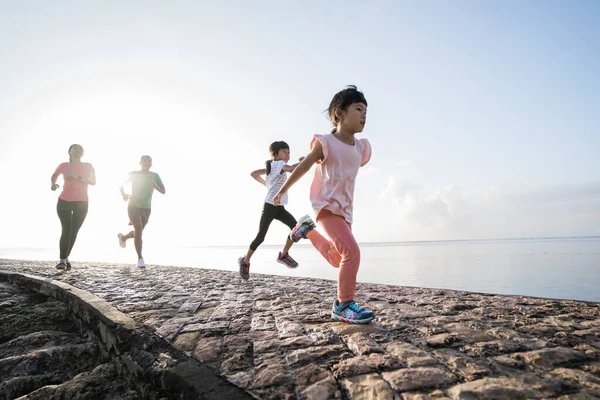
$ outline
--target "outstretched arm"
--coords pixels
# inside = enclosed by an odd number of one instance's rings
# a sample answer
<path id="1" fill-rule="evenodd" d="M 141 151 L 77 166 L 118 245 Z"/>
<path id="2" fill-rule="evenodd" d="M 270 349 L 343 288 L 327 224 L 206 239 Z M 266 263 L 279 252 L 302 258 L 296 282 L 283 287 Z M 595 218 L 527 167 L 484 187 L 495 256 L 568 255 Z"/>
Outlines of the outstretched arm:
<path id="1" fill-rule="evenodd" d="M 312 149 L 308 155 L 296 166 L 286 182 L 282 187 L 279 192 L 274 199 L 274 205 L 279 205 L 282 197 L 288 192 L 292 185 L 296 183 L 302 176 L 308 172 L 313 165 L 319 160 L 324 159 L 323 149 L 321 143 L 317 141 Z"/>
<path id="2" fill-rule="evenodd" d="M 263 169 L 256 170 L 251 172 L 251 176 L 257 181 L 263 185 L 266 186 L 266 181 L 261 176 L 266 174 L 266 169 L 263 168 Z"/>
<path id="3" fill-rule="evenodd" d="M 302 161 L 306 158 L 304 157 L 300 157 L 299 160 L 299 162 L 292 165 L 284 165 L 280 173 L 287 172 L 292 173 L 295 169 L 300 163 Z"/>

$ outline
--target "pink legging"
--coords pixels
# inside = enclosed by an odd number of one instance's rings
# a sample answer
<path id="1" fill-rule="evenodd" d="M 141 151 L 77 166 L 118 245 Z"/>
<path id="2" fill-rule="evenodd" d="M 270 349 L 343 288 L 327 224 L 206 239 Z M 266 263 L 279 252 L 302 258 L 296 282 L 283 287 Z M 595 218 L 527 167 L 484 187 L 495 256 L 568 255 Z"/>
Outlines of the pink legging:
<path id="1" fill-rule="evenodd" d="M 307 234 L 308 239 L 312 242 L 313 246 L 318 250 L 333 267 L 339 268 L 338 289 L 338 301 L 343 302 L 353 300 L 355 296 L 356 284 L 356 280 L 360 262 L 360 250 L 351 230 L 351 224 L 347 223 L 342 216 L 336 215 L 327 210 L 322 210 L 317 217 L 317 221 L 331 239 L 330 241 L 325 238 L 314 229 Z"/>

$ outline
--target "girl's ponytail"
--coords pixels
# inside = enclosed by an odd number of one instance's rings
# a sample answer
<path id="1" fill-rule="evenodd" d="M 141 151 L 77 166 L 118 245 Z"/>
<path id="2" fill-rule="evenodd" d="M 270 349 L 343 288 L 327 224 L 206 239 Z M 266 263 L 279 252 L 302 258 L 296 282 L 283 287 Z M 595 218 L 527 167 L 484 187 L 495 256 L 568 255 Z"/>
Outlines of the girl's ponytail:
<path id="1" fill-rule="evenodd" d="M 271 171 L 271 164 L 273 160 L 271 159 L 272 160 L 268 160 L 265 162 L 266 168 L 266 174 L 269 175 Z"/>

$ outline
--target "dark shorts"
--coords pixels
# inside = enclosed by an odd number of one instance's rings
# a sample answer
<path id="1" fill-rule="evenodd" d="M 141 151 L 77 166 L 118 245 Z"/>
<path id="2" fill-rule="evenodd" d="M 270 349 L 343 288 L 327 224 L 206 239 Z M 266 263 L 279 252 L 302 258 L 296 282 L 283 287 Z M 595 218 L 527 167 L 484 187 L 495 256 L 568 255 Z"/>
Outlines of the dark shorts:
<path id="1" fill-rule="evenodd" d="M 145 227 L 149 220 L 151 212 L 151 208 L 140 208 L 129 204 L 128 209 L 128 214 L 130 221 L 130 225 L 141 224 L 143 229 Z"/>

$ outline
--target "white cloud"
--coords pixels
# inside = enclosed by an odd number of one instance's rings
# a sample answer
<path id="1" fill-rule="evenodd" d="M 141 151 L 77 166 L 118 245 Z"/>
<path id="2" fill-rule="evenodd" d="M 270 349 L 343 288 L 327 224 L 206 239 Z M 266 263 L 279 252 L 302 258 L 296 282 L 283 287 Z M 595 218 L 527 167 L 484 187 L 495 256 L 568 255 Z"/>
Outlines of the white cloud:
<path id="1" fill-rule="evenodd" d="M 387 186 L 381 193 L 381 197 L 389 199 L 397 206 L 409 205 L 414 203 L 414 199 L 418 197 L 419 194 L 424 188 L 410 179 L 398 179 L 394 176 L 390 176 L 388 179 Z"/>
<path id="2" fill-rule="evenodd" d="M 426 229 L 435 238 L 481 238 L 542 236 L 600 235 L 600 182 L 582 184 L 558 185 L 538 189 L 516 188 L 501 188 L 491 185 L 486 188 L 468 191 L 457 185 L 449 185 L 437 191 L 429 191 L 422 185 L 410 179 L 399 179 L 394 176 L 390 176 L 386 187 L 381 193 L 380 197 L 394 205 L 398 211 L 399 225 L 415 224 L 422 229 Z"/>

